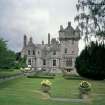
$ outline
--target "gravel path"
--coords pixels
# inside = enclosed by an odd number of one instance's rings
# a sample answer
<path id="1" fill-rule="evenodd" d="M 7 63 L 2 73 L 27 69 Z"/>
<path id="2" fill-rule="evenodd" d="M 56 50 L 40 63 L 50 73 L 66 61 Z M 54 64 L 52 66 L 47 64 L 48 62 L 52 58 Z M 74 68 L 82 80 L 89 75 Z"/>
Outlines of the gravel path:
<path id="1" fill-rule="evenodd" d="M 84 102 L 84 100 L 82 99 L 77 99 L 65 98 L 56 97 L 52 97 L 47 94 L 37 90 L 37 91 L 34 92 L 41 94 L 43 97 L 42 99 L 48 99 L 54 101 L 67 102 L 72 102 L 76 103 L 80 102 Z"/>

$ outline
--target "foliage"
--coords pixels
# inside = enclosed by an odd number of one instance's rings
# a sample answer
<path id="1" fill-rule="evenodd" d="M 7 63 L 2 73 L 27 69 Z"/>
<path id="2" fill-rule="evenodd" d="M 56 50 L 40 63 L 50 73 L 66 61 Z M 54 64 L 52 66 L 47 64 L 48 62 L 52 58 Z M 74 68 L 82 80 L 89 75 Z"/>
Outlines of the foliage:
<path id="1" fill-rule="evenodd" d="M 25 67 L 26 65 L 25 61 L 26 63 L 26 57 L 22 58 L 19 56 L 17 58 L 17 54 L 16 53 L 12 51 L 7 48 L 7 42 L 2 39 L 0 39 L 0 68 L 3 69 L 7 69 L 5 70 L 13 68 L 19 69 L 21 67 Z"/>
<path id="2" fill-rule="evenodd" d="M 41 88 L 43 92 L 48 93 L 49 93 L 49 92 L 51 88 L 52 83 L 48 80 L 42 80 L 41 83 Z"/>
<path id="3" fill-rule="evenodd" d="M 78 25 L 82 33 L 83 36 L 84 34 L 85 41 L 88 41 L 91 36 L 93 35 L 99 39 L 101 38 L 103 41 L 105 37 L 105 0 L 78 0 L 78 2 L 76 6 L 78 13 L 76 17 L 75 16 L 75 21 L 79 22 L 78 23 Z"/>
<path id="4" fill-rule="evenodd" d="M 16 69 L 25 68 L 26 66 L 26 57 L 25 55 L 22 59 L 21 55 L 18 56 L 17 54 L 16 59 L 16 63 L 15 67 Z"/>
<path id="5" fill-rule="evenodd" d="M 48 80 L 42 80 L 41 83 L 41 85 L 47 86 L 51 86 L 53 84 Z"/>
<path id="6" fill-rule="evenodd" d="M 12 68 L 15 64 L 15 57 L 16 57 L 15 53 L 7 48 L 6 41 L 5 41 L 2 39 L 0 39 L 0 68 L 4 69 L 5 68 L 10 69 L 8 68 Z"/>
<path id="7" fill-rule="evenodd" d="M 105 45 L 101 43 L 99 45 L 96 41 L 96 44 L 95 42 L 91 42 L 90 45 L 86 46 L 85 48 L 81 53 L 76 59 L 75 66 L 77 70 L 77 71 L 79 74 L 81 76 L 93 79 L 104 79 L 105 77 Z"/>
<path id="8" fill-rule="evenodd" d="M 80 84 L 79 88 L 80 92 L 80 98 L 85 99 L 89 97 L 89 94 L 91 90 L 91 84 L 90 83 L 86 81 L 82 81 Z"/>
<path id="9" fill-rule="evenodd" d="M 88 91 L 92 90 L 91 89 L 91 84 L 90 83 L 86 81 L 82 81 L 80 84 L 80 88 L 83 88 L 87 90 Z"/>

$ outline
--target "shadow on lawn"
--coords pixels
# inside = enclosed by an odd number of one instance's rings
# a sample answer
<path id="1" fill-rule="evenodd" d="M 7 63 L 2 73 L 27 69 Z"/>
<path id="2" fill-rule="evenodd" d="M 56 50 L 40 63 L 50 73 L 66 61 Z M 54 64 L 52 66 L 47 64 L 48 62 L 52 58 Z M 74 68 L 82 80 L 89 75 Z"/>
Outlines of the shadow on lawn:
<path id="1" fill-rule="evenodd" d="M 20 79 L 18 77 L 17 79 L 9 80 L 1 82 L 0 83 L 0 89 L 5 88 L 7 88 L 9 85 L 16 84 L 19 79 L 20 82 Z"/>

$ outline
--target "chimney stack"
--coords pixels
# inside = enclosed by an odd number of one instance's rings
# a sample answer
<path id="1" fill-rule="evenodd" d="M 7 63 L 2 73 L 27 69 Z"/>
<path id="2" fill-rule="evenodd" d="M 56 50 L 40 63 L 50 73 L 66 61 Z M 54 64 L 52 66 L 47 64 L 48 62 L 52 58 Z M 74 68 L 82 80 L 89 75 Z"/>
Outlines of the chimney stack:
<path id="1" fill-rule="evenodd" d="M 23 45 L 24 49 L 27 45 L 27 37 L 28 36 L 24 35 L 24 40 Z"/>
<path id="2" fill-rule="evenodd" d="M 33 40 L 31 36 L 29 42 L 32 43 L 33 43 Z"/>
<path id="3" fill-rule="evenodd" d="M 50 46 L 50 33 L 48 33 L 48 46 Z"/>
<path id="4" fill-rule="evenodd" d="M 63 25 L 60 25 L 60 31 L 61 31 L 65 30 L 63 29 Z"/>
<path id="5" fill-rule="evenodd" d="M 44 45 L 44 41 L 42 39 L 42 45 Z"/>

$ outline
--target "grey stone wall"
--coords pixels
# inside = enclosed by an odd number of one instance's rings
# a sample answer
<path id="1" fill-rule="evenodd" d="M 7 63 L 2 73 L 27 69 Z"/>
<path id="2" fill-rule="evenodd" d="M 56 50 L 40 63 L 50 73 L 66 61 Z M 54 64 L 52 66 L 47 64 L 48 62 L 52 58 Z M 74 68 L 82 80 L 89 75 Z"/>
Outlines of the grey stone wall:
<path id="1" fill-rule="evenodd" d="M 79 30 L 77 34 L 77 28 L 75 31 L 73 28 L 69 22 L 68 25 L 65 29 L 61 27 L 60 31 L 59 32 L 59 40 L 56 40 L 54 37 L 50 43 L 50 37 L 49 35 L 51 34 L 48 34 L 48 44 L 34 44 L 32 40 L 32 39 L 31 37 L 27 45 L 26 44 L 22 46 L 27 46 L 25 47 L 23 47 L 22 52 L 21 50 L 21 55 L 22 57 L 26 55 L 27 57 L 27 62 L 26 60 L 27 65 L 31 64 L 32 66 L 32 67 L 36 68 L 36 70 L 40 68 L 43 68 L 52 72 L 61 72 L 62 69 L 75 69 L 74 65 L 76 64 L 74 63 L 76 58 L 77 57 L 79 48 L 78 47 L 78 42 L 80 38 L 80 35 Z M 67 62 L 70 63 L 70 61 L 72 58 L 72 65 L 67 66 Z M 46 62 L 45 66 L 44 64 L 43 66 L 43 60 L 47 61 Z M 53 61 L 56 60 L 56 64 L 54 67 Z M 55 55 L 54 53 L 55 51 Z"/>

